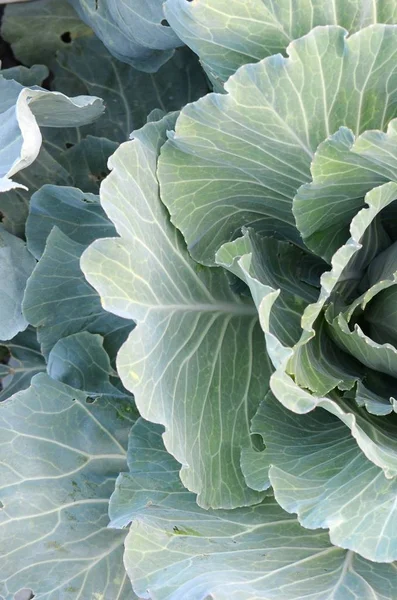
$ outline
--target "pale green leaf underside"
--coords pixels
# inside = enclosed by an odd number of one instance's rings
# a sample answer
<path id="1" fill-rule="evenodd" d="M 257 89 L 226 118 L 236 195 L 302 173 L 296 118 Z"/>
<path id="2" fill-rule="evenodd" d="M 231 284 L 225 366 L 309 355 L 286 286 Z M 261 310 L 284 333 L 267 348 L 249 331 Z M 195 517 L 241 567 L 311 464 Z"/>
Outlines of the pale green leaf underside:
<path id="1" fill-rule="evenodd" d="M 72 178 L 54 158 L 42 147 L 34 164 L 21 171 L 13 178 L 15 182 L 24 186 L 9 190 L 0 194 L 0 211 L 3 215 L 2 224 L 11 233 L 23 237 L 30 198 L 33 192 L 50 180 L 54 184 L 72 184 Z M 45 65 L 34 65 L 30 68 L 19 66 L 0 71 L 5 79 L 13 79 L 23 86 L 30 86 L 41 85 L 50 73 Z"/>
<path id="2" fill-rule="evenodd" d="M 250 446 L 249 422 L 267 389 L 270 367 L 255 307 L 248 299 L 242 300 L 231 292 L 225 274 L 220 270 L 203 268 L 191 260 L 179 232 L 170 224 L 167 214 L 158 197 L 158 184 L 155 174 L 158 150 L 165 139 L 166 132 L 173 124 L 172 116 L 148 124 L 134 135 L 134 141 L 122 145 L 110 160 L 112 172 L 101 187 L 101 203 L 122 238 L 96 241 L 82 256 L 82 268 L 89 282 L 99 291 L 104 307 L 118 315 L 136 320 L 138 325 L 119 353 L 117 368 L 125 387 L 133 392 L 139 410 L 144 418 L 165 425 L 164 437 L 167 449 L 182 464 L 181 477 L 184 484 L 198 495 L 199 505 L 228 508 L 255 503 L 262 495 L 247 489 L 239 465 L 241 448 Z"/>
<path id="3" fill-rule="evenodd" d="M 391 562 L 397 560 L 397 507 L 396 503 L 397 479 L 387 480 L 382 471 L 367 459 L 355 442 L 348 428 L 334 416 L 320 409 L 304 416 L 294 414 L 282 406 L 272 395 L 268 395 L 255 416 L 252 426 L 253 432 L 262 435 L 266 450 L 256 455 L 257 473 L 250 472 L 249 456 L 243 456 L 243 468 L 250 483 L 256 489 L 262 489 L 268 482 L 269 477 L 278 503 L 288 512 L 297 513 L 302 526 L 312 529 L 329 527 L 331 540 L 334 545 L 356 551 L 369 560 L 379 562 Z M 270 469 L 267 476 L 266 467 Z"/>
<path id="4" fill-rule="evenodd" d="M 35 376 L 29 389 L 0 404 L 1 456 L 7 456 L 7 465 L 3 462 L 0 467 L 0 498 L 3 506 L 0 512 L 1 559 L 0 594 L 6 600 L 12 600 L 19 589 L 30 587 L 38 598 L 45 600 L 71 599 L 90 600 L 97 597 L 134 599 L 122 562 L 124 534 L 108 529 L 108 502 L 117 475 L 125 466 L 125 448 L 128 431 L 132 423 L 120 399 L 115 406 L 106 400 L 87 405 L 85 395 L 50 379 L 46 374 Z"/>
<path id="5" fill-rule="evenodd" d="M 319 27 L 289 45 L 288 59 L 276 54 L 257 63 L 244 65 L 225 84 L 226 94 L 211 94 L 185 107 L 177 121 L 175 131 L 162 149 L 159 165 L 161 196 L 171 214 L 172 221 L 182 232 L 193 257 L 204 264 L 214 264 L 214 254 L 223 243 L 238 236 L 241 226 L 251 226 L 263 234 L 284 237 L 297 244 L 302 244 L 292 213 L 292 201 L 299 187 L 310 180 L 310 163 L 318 144 L 344 124 L 358 134 L 367 129 L 384 128 L 396 112 L 397 89 L 395 83 L 397 26 L 373 25 L 349 37 L 341 27 Z"/>
<path id="6" fill-rule="evenodd" d="M 305 530 L 270 497 L 256 506 L 226 511 L 204 511 L 198 507 L 194 496 L 184 489 L 178 477 L 178 466 L 165 451 L 161 438 L 161 428 L 138 421 L 131 431 L 128 454 L 130 473 L 120 476 L 111 503 L 112 525 L 119 526 L 132 522 L 126 541 L 125 564 L 137 595 L 157 600 L 201 600 L 206 597 L 215 600 L 381 600 L 392 600 L 395 589 L 396 566 L 371 563 L 353 553 L 331 546 L 326 532 Z"/>
<path id="7" fill-rule="evenodd" d="M 188 2 L 184 0 L 167 0 L 164 7 L 165 14 L 171 26 L 180 38 L 197 53 L 211 75 L 224 81 L 242 65 L 250 62 L 254 62 L 279 52 L 284 53 L 291 41 L 308 33 L 313 27 L 321 25 L 340 25 L 352 33 L 374 23 L 397 23 L 397 7 L 391 0 L 335 0 L 331 3 L 320 0 L 302 0 L 295 2 L 288 0 L 219 0 L 215 3 L 211 0 L 204 0 Z"/>

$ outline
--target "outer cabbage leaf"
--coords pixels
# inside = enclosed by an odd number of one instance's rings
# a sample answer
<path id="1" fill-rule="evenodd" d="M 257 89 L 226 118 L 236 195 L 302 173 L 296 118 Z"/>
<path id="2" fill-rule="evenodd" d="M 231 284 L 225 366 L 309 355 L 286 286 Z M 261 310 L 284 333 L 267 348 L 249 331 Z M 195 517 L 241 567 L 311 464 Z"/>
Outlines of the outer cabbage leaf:
<path id="1" fill-rule="evenodd" d="M 48 360 L 48 373 L 51 377 L 72 387 L 83 391 L 95 399 L 99 396 L 114 397 L 124 397 L 127 395 L 121 392 L 109 382 L 109 378 L 117 375 L 111 366 L 109 357 L 103 346 L 103 338 L 99 335 L 91 334 L 85 330 L 59 340 L 51 350 Z"/>
<path id="2" fill-rule="evenodd" d="M 319 27 L 289 45 L 287 59 L 277 55 L 240 68 L 228 81 L 225 87 L 227 94 L 210 94 L 183 109 L 177 122 L 175 132 L 163 147 L 159 163 L 159 175 L 162 199 L 171 213 L 172 222 L 182 231 L 193 257 L 204 264 L 214 264 L 214 254 L 223 243 L 238 236 L 242 225 L 251 226 L 263 234 L 286 238 L 299 245 L 302 241 L 296 229 L 291 204 L 298 188 L 310 179 L 310 162 L 318 144 L 344 124 L 358 134 L 367 129 L 385 127 L 396 112 L 396 50 L 397 26 L 374 25 L 346 38 L 346 31 L 338 27 Z"/>
<path id="3" fill-rule="evenodd" d="M 98 193 L 101 181 L 105 178 L 108 173 L 107 164 L 108 159 L 114 152 L 117 148 L 118 144 L 105 138 L 88 135 L 88 136 L 64 152 L 59 157 L 59 162 L 73 177 L 73 183 L 76 188 L 79 188 L 85 192 Z M 54 183 L 52 177 L 50 182 Z"/>
<path id="4" fill-rule="evenodd" d="M 164 20 L 162 5 L 162 0 L 114 0 L 99 1 L 93 0 L 69 0 L 70 4 L 75 8 L 82 20 L 86 22 L 106 45 L 110 52 L 119 60 L 128 63 L 137 69 L 149 72 L 156 72 L 173 54 L 173 49 L 184 44 Z"/>
<path id="5" fill-rule="evenodd" d="M 19 172 L 13 177 L 13 181 L 17 182 L 21 186 L 0 194 L 0 210 L 3 216 L 2 224 L 6 230 L 20 237 L 24 237 L 25 233 L 25 226 L 29 211 L 29 205 L 32 194 L 44 184 L 50 180 L 55 185 L 72 185 L 74 180 L 71 174 L 56 160 L 51 155 L 46 148 L 42 146 L 37 158 L 33 164 Z"/>
<path id="6" fill-rule="evenodd" d="M 165 14 L 171 26 L 180 38 L 198 54 L 206 69 L 212 77 L 224 81 L 243 64 L 254 62 L 279 52 L 284 53 L 290 42 L 308 33 L 313 27 L 321 25 L 340 25 L 352 33 L 374 23 L 397 23 L 397 9 L 394 3 L 389 0 L 370 2 L 366 0 L 335 0 L 331 3 L 320 0 L 301 0 L 295 3 L 288 0 L 243 0 L 218 0 L 214 3 L 210 0 L 191 1 L 181 0 L 167 0 L 164 7 Z"/>
<path id="7" fill-rule="evenodd" d="M 100 400 L 90 404 L 86 402 L 86 395 L 40 374 L 35 376 L 29 389 L 17 394 L 0 405 L 1 454 L 7 457 L 7 463 L 1 462 L 0 495 L 2 506 L 0 512 L 1 560 L 0 595 L 7 600 L 12 600 L 19 589 L 30 587 L 38 598 L 54 600 L 60 597 L 87 600 L 97 597 L 135 599 L 124 570 L 122 559 L 124 533 L 108 529 L 108 502 L 117 475 L 125 466 L 125 450 L 128 432 L 133 421 L 129 402 Z"/>
<path id="8" fill-rule="evenodd" d="M 24 330 L 28 326 L 28 322 L 24 317 L 22 313 L 22 301 L 26 283 L 36 264 L 34 257 L 29 253 L 24 242 L 18 238 L 8 233 L 0 224 L 0 279 L 1 283 L 0 294 L 0 340 L 9 340 L 14 337 L 17 333 Z"/>
<path id="9" fill-rule="evenodd" d="M 44 65 L 40 64 L 36 64 L 29 68 L 24 66 L 17 66 L 6 69 L 1 69 L 0 73 L 6 80 L 14 80 L 23 86 L 27 86 L 28 87 L 42 84 L 45 79 L 49 76 L 49 69 Z"/>
<path id="10" fill-rule="evenodd" d="M 78 38 L 93 34 L 91 30 L 81 20 L 66 0 L 37 0 L 26 5 L 14 5 L 6 7 L 2 21 L 1 32 L 2 37 L 11 45 L 15 57 L 23 63 L 29 65 L 36 63 L 42 63 L 49 66 L 57 51 Z"/>
<path id="11" fill-rule="evenodd" d="M 97 122 L 83 129 L 81 132 L 104 137 L 120 142 L 127 140 L 132 131 L 144 125 L 148 114 L 157 107 L 165 111 L 177 110 L 208 92 L 208 85 L 202 69 L 195 55 L 187 48 L 179 49 L 171 59 L 154 74 L 141 72 L 127 64 L 120 62 L 111 55 L 99 39 L 92 36 L 79 39 L 59 53 L 51 67 L 54 75 L 53 88 L 70 96 L 81 95 L 100 95 L 106 105 L 106 112 Z"/>
<path id="12" fill-rule="evenodd" d="M 58 227 L 70 240 L 87 245 L 97 238 L 113 236 L 115 232 L 114 226 L 110 223 L 103 209 L 100 205 L 98 197 L 89 193 L 84 193 L 80 190 L 72 187 L 62 186 L 45 185 L 32 196 L 29 215 L 26 225 L 27 246 L 30 252 L 38 259 L 42 256 L 49 235 L 54 226 Z"/>
<path id="13" fill-rule="evenodd" d="M 18 173 L 15 180 L 29 190 L 18 188 L 0 195 L 0 209 L 4 216 L 3 223 L 6 229 L 15 234 L 23 236 L 25 231 L 25 225 L 29 210 L 29 204 L 33 193 L 45 186 L 51 181 L 51 185 L 60 186 L 75 186 L 89 193 L 98 193 L 100 182 L 108 174 L 107 160 L 117 147 L 117 143 L 106 139 L 89 136 L 79 141 L 80 134 L 78 129 L 58 129 L 42 128 L 43 138 L 43 145 L 37 158 L 31 166 Z"/>
<path id="14" fill-rule="evenodd" d="M 71 177 L 49 154 L 42 146 L 34 165 L 19 172 L 14 180 L 25 187 L 19 187 L 0 194 L 0 211 L 2 215 L 2 223 L 6 230 L 23 238 L 26 218 L 28 213 L 29 201 L 31 193 L 40 187 L 43 183 L 51 178 L 53 184 L 69 184 L 73 182 Z M 30 68 L 19 66 L 1 70 L 0 74 L 7 80 L 12 79 L 24 86 L 42 85 L 43 81 L 50 73 L 45 65 L 34 65 Z"/>
<path id="15" fill-rule="evenodd" d="M 378 562 L 391 562 L 397 560 L 397 509 L 395 500 L 397 491 L 397 479 L 385 479 L 383 472 L 367 459 L 355 442 L 348 428 L 338 419 L 320 408 L 307 415 L 297 415 L 286 409 L 270 394 L 262 404 L 253 420 L 252 432 L 262 435 L 266 449 L 255 456 L 256 472 L 252 472 L 251 458 L 254 452 L 243 453 L 242 464 L 249 485 L 260 490 L 271 481 L 277 502 L 288 512 L 296 512 L 302 525 L 311 529 L 320 528 L 329 528 L 331 541 L 334 545 L 353 550 L 370 560 Z M 265 472 L 270 466 L 269 475 Z"/>
<path id="16" fill-rule="evenodd" d="M 5 345 L 1 347 L 8 352 L 7 362 L 1 365 L 2 369 L 1 374 L 2 377 L 1 382 L 2 389 L 0 393 L 0 402 L 16 393 L 29 387 L 32 377 L 36 374 L 46 370 L 45 360 L 41 353 L 35 330 L 30 326 L 26 330 L 18 334 L 10 341 L 0 342 Z"/>
<path id="17" fill-rule="evenodd" d="M 138 325 L 118 354 L 117 369 L 125 387 L 134 393 L 138 409 L 145 418 L 166 425 L 164 437 L 167 448 L 182 465 L 181 476 L 183 483 L 197 494 L 199 505 L 230 508 L 259 502 L 261 495 L 246 488 L 239 464 L 241 448 L 251 444 L 249 432 L 250 420 L 267 390 L 270 367 L 254 305 L 247 299 L 240 298 L 231 291 L 225 274 L 219 270 L 204 269 L 191 260 L 179 232 L 170 224 L 167 214 L 159 198 L 156 171 L 158 152 L 175 117 L 171 115 L 158 122 L 151 122 L 134 134 L 134 141 L 122 145 L 109 161 L 112 172 L 101 186 L 101 203 L 122 238 L 98 240 L 82 255 L 82 268 L 88 280 L 99 292 L 104 307 L 120 316 L 136 320 Z"/>
<path id="18" fill-rule="evenodd" d="M 44 124 L 48 127 L 66 127 L 71 125 L 80 126 L 91 122 L 100 116 L 104 109 L 102 101 L 98 98 L 83 96 L 69 98 L 63 94 L 56 92 L 49 92 L 45 90 L 25 88 L 16 82 L 0 78 L 0 85 L 1 100 L 0 105 L 0 138 L 1 142 L 0 161 L 0 191 L 6 191 L 22 185 L 9 179 L 21 169 L 28 167 L 38 156 L 42 141 L 39 126 Z"/>
<path id="19" fill-rule="evenodd" d="M 98 192 L 100 181 L 107 175 L 106 161 L 116 148 L 117 144 L 105 139 L 98 139 L 90 136 L 80 141 L 72 148 L 66 150 L 67 139 L 71 134 L 69 130 L 65 136 L 65 129 L 56 129 L 43 127 L 41 131 L 44 136 L 43 145 L 38 156 L 33 165 L 19 172 L 16 176 L 15 181 L 23 186 L 4 193 L 0 195 L 0 210 L 2 214 L 2 224 L 10 232 L 21 237 L 24 236 L 25 224 L 29 208 L 29 201 L 32 193 L 49 181 L 55 185 L 75 185 L 89 192 Z M 43 65 L 35 65 L 30 68 L 20 66 L 0 71 L 5 79 L 14 79 L 23 86 L 40 85 L 48 75 L 48 69 Z M 73 141 L 77 141 L 78 135 L 78 130 L 74 129 Z"/>
<path id="20" fill-rule="evenodd" d="M 84 330 L 93 333 L 101 334 L 105 339 L 105 347 L 113 362 L 120 346 L 125 340 L 133 325 L 131 321 L 107 313 L 102 307 L 98 294 L 86 281 L 79 265 L 81 255 L 87 246 L 73 241 L 55 226 L 48 237 L 45 250 L 27 284 L 23 304 L 24 314 L 29 323 L 37 327 L 38 338 L 43 353 L 46 358 L 54 345 L 62 338 Z"/>
<path id="21" fill-rule="evenodd" d="M 216 600 L 321 600 L 332 598 L 336 600 L 392 600 L 395 588 L 396 565 L 370 563 L 356 554 L 331 546 L 326 532 L 305 530 L 269 497 L 257 506 L 225 511 L 204 511 L 197 506 L 194 495 L 183 488 L 178 476 L 178 465 L 164 449 L 161 438 L 162 428 L 138 420 L 130 435 L 128 454 L 130 473 L 119 476 L 111 502 L 112 526 L 124 526 L 132 522 L 126 541 L 125 560 L 126 568 L 138 596 L 155 600 L 200 600 L 211 597 Z"/>

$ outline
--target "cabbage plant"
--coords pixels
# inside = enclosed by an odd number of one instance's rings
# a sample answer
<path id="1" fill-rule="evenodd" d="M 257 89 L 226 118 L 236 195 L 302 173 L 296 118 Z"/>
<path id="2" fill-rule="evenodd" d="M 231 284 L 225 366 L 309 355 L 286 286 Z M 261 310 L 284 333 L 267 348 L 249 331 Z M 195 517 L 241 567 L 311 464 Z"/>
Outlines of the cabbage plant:
<path id="1" fill-rule="evenodd" d="M 0 71 L 6 101 L 0 119 L 2 184 L 0 268 L 2 272 L 0 394 L 0 598 L 20 600 L 22 591 L 34 598 L 76 600 L 395 600 L 397 575 L 397 160 L 397 12 L 395 2 L 358 0 L 323 2 L 188 0 L 146 1 L 42 0 L 5 9 L 1 33 L 22 65 Z"/>

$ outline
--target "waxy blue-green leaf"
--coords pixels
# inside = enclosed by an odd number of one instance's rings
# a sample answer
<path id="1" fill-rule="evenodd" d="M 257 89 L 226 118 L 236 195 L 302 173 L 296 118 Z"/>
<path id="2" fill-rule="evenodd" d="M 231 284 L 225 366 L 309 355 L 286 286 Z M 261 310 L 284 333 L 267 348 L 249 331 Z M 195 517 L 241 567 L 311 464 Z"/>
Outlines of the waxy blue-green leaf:
<path id="1" fill-rule="evenodd" d="M 0 342 L 2 345 L 0 348 L 6 350 L 9 355 L 6 364 L 1 364 L 1 383 L 2 389 L 0 393 L 0 402 L 16 393 L 29 387 L 32 377 L 36 374 L 46 370 L 45 361 L 40 349 L 35 330 L 29 326 L 26 330 L 16 335 L 12 340 Z"/>
<path id="2" fill-rule="evenodd" d="M 122 472 L 116 481 L 115 490 L 111 496 L 109 508 L 110 526 L 117 529 L 122 529 L 128 526 L 138 515 L 139 510 L 147 506 L 152 506 L 156 509 L 161 508 L 162 502 L 166 507 L 168 498 L 173 495 L 178 496 L 181 500 L 181 509 L 183 508 L 185 499 L 190 500 L 193 495 L 185 489 L 180 480 L 179 475 L 180 465 L 165 449 L 162 437 L 164 430 L 162 426 L 148 422 L 140 417 L 131 429 L 129 436 L 127 458 L 128 472 Z"/>
<path id="3" fill-rule="evenodd" d="M 22 186 L 0 194 L 0 210 L 4 217 L 2 223 L 5 229 L 11 233 L 20 237 L 25 237 L 25 226 L 29 211 L 29 205 L 32 194 L 49 181 L 56 185 L 61 185 L 63 186 L 72 185 L 74 180 L 71 174 L 55 159 L 51 155 L 43 145 L 35 162 L 25 169 L 17 173 L 13 180 Z"/>
<path id="4" fill-rule="evenodd" d="M 94 398 L 104 395 L 108 397 L 124 397 L 127 395 L 122 393 L 110 383 L 109 378 L 117 376 L 111 366 L 109 357 L 103 346 L 103 338 L 99 335 L 83 331 L 58 340 L 49 354 L 47 371 L 49 376 L 72 387 L 83 391 Z"/>
<path id="5" fill-rule="evenodd" d="M 115 235 L 115 230 L 99 203 L 98 197 L 90 193 L 85 193 L 75 188 L 64 186 L 45 185 L 31 197 L 29 216 L 26 225 L 27 246 L 31 253 L 38 259 L 42 256 L 49 235 L 54 226 L 67 235 L 70 240 L 86 245 L 101 237 L 109 237 Z"/>
<path id="6" fill-rule="evenodd" d="M 159 198 L 156 168 L 159 150 L 166 138 L 166 131 L 172 127 L 175 116 L 170 115 L 157 122 L 151 122 L 134 134 L 134 140 L 122 145 L 110 159 L 111 173 L 101 186 L 101 202 L 121 237 L 95 241 L 82 257 L 82 268 L 88 280 L 99 292 L 103 306 L 117 315 L 136 320 L 138 325 L 118 354 L 117 369 L 125 387 L 134 393 L 136 405 L 144 418 L 165 425 L 164 437 L 167 449 L 182 464 L 181 478 L 186 487 L 198 494 L 198 502 L 203 506 L 230 508 L 257 503 L 262 495 L 247 489 L 239 465 L 241 448 L 251 445 L 249 430 L 250 420 L 267 389 L 270 367 L 255 307 L 250 300 L 233 294 L 224 271 L 201 267 L 191 260 L 181 235 L 171 224 L 166 211 Z"/>
<path id="7" fill-rule="evenodd" d="M 57 54 L 57 58 L 52 65 L 52 71 L 54 75 L 53 87 L 69 96 L 82 95 L 99 95 L 105 102 L 106 110 L 103 116 L 95 123 L 82 129 L 82 133 L 108 138 L 113 141 L 122 142 L 128 139 L 132 131 L 144 125 L 148 114 L 156 107 L 166 112 L 177 110 L 208 92 L 208 86 L 205 76 L 197 58 L 189 49 L 185 48 L 177 50 L 173 57 L 154 74 L 141 72 L 129 65 L 118 61 L 95 36 L 80 38 Z"/>
<path id="8" fill-rule="evenodd" d="M 193 257 L 204 264 L 214 264 L 214 254 L 223 243 L 238 236 L 241 226 L 252 226 L 260 233 L 287 239 L 299 245 L 303 244 L 292 213 L 292 201 L 299 187 L 310 180 L 310 164 L 317 146 L 343 124 L 358 134 L 367 129 L 387 127 L 388 121 L 396 115 L 397 88 L 394 83 L 397 76 L 397 26 L 373 25 L 347 38 L 347 31 L 339 27 L 320 27 L 288 45 L 288 59 L 276 54 L 255 64 L 244 65 L 225 84 L 226 94 L 211 94 L 185 107 L 177 120 L 175 131 L 163 148 L 159 162 L 161 197 L 170 212 L 172 221 L 182 232 Z"/>
<path id="9" fill-rule="evenodd" d="M 147 0 L 143 2 L 139 0 L 69 0 L 83 21 L 92 28 L 108 49 L 118 60 L 125 62 L 140 70 L 148 72 L 155 72 L 172 57 L 175 48 L 184 44 L 164 20 L 162 5 L 163 0 Z"/>
<path id="10" fill-rule="evenodd" d="M 0 555 L 1 559 L 0 582 L 0 596 L 6 600 L 12 600 L 16 592 L 23 588 L 30 588 L 38 599 L 49 600 L 64 598 L 90 600 L 94 598 L 121 598 L 131 600 L 135 598 L 123 566 L 122 557 L 125 534 L 108 528 L 108 503 L 118 473 L 125 468 L 127 435 L 134 419 L 129 402 L 101 400 L 88 404 L 86 395 L 41 374 L 34 377 L 31 387 L 0 404 L 0 445 L 2 458 L 7 456 L 7 462 L 0 463 Z"/>
<path id="11" fill-rule="evenodd" d="M 22 65 L 0 70 L 0 75 L 9 80 L 14 80 L 23 86 L 31 87 L 32 86 L 41 85 L 45 79 L 49 76 L 49 69 L 44 65 L 40 64 L 36 64 L 29 68 Z"/>
<path id="12" fill-rule="evenodd" d="M 92 35 L 91 29 L 82 22 L 67 0 L 37 0 L 26 4 L 13 4 L 6 7 L 2 21 L 1 32 L 2 37 L 11 45 L 15 57 L 24 64 L 31 65 L 35 63 L 42 63 L 49 66 L 58 51 L 78 38 Z"/>
<path id="13" fill-rule="evenodd" d="M 101 334 L 104 338 L 105 348 L 113 362 L 120 346 L 125 340 L 134 324 L 130 321 L 107 313 L 102 307 L 98 294 L 86 281 L 80 267 L 80 257 L 86 246 L 73 241 L 55 226 L 48 237 L 45 250 L 27 284 L 23 305 L 24 314 L 29 323 L 36 327 L 43 354 L 47 357 L 51 349 L 62 338 L 83 331 Z"/>
<path id="14" fill-rule="evenodd" d="M 73 178 L 73 183 L 75 187 L 87 192 L 98 194 L 101 181 L 105 178 L 108 173 L 107 164 L 108 159 L 114 152 L 118 145 L 117 143 L 102 137 L 96 137 L 89 135 L 75 145 L 68 149 L 59 156 L 59 162 Z M 53 178 L 50 183 L 54 183 Z"/>
<path id="15" fill-rule="evenodd" d="M 395 588 L 396 565 L 372 563 L 353 553 L 331 545 L 327 533 L 320 530 L 312 531 L 302 528 L 292 516 L 282 511 L 273 498 L 267 498 L 259 505 L 227 511 L 204 511 L 197 506 L 194 495 L 183 488 L 178 476 L 178 465 L 165 450 L 161 438 L 162 428 L 138 420 L 131 430 L 128 452 L 130 472 L 119 477 L 111 501 L 112 526 L 125 526 L 132 522 L 125 543 L 125 565 L 137 595 L 155 600 L 201 600 L 208 597 L 217 600 L 352 600 L 393 600 Z"/>
<path id="16" fill-rule="evenodd" d="M 395 3 L 389 0 L 379 0 L 373 2 L 366 0 L 335 0 L 331 3 L 320 0 L 301 0 L 295 3 L 288 0 L 220 0 L 202 0 L 198 1 L 174 0 L 166 0 L 164 7 L 164 11 L 168 21 L 178 36 L 197 53 L 208 72 L 214 77 L 224 81 L 238 69 L 241 65 L 254 62 L 279 52 L 284 53 L 291 41 L 308 33 L 313 27 L 321 25 L 340 25 L 352 33 L 374 23 L 397 23 L 397 9 Z"/>
<path id="17" fill-rule="evenodd" d="M 44 128 L 44 134 L 43 145 L 37 158 L 31 166 L 19 172 L 14 179 L 29 190 L 19 188 L 0 194 L 0 210 L 4 216 L 2 221 L 5 228 L 12 233 L 21 236 L 25 235 L 25 224 L 28 216 L 30 202 L 35 203 L 33 194 L 38 190 L 42 193 L 47 189 L 48 181 L 53 186 L 74 186 L 86 192 L 98 194 L 100 183 L 108 173 L 107 164 L 108 157 L 114 152 L 118 144 L 107 139 L 88 136 L 80 141 L 74 138 L 78 129 L 74 130 L 72 147 L 67 149 L 70 130 L 67 129 L 66 138 L 59 132 L 66 131 Z M 41 254 L 44 247 L 45 239 L 42 231 L 36 231 L 36 235 L 43 239 Z M 60 209 L 56 196 L 52 198 L 52 202 Z M 43 217 L 40 227 L 51 221 Z M 62 228 L 62 224 L 58 220 L 56 224 Z M 57 132 L 50 136 L 48 131 Z M 61 195 L 60 187 L 57 194 Z M 70 219 L 74 220 L 71 212 Z M 50 211 L 48 205 L 46 212 Z"/>
<path id="18" fill-rule="evenodd" d="M 28 326 L 28 322 L 22 314 L 22 303 L 25 287 L 28 279 L 36 265 L 36 261 L 27 249 L 25 243 L 15 236 L 9 233 L 0 225 L 0 340 L 10 340 L 18 333 L 24 330 Z"/>
<path id="19" fill-rule="evenodd" d="M 329 528 L 331 541 L 334 545 L 353 550 L 369 560 L 380 562 L 392 562 L 397 560 L 397 508 L 395 500 L 397 492 L 397 479 L 386 479 L 382 471 L 366 458 L 357 445 L 349 430 L 339 419 L 320 408 L 306 415 L 297 415 L 284 408 L 270 393 L 262 404 L 253 420 L 252 432 L 262 435 L 266 449 L 256 455 L 257 472 L 252 475 L 250 463 L 252 452 L 242 455 L 243 470 L 247 469 L 248 480 L 255 489 L 263 489 L 270 479 L 277 502 L 288 512 L 297 513 L 301 524 L 310 529 Z M 262 458 L 262 469 L 258 468 Z"/>

